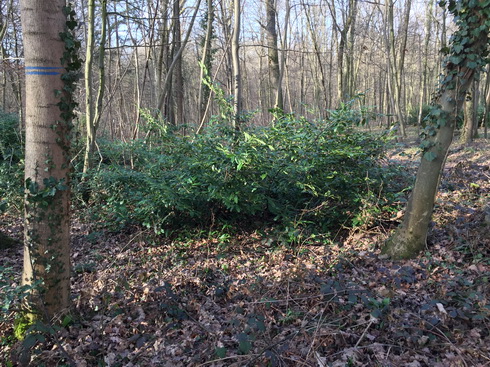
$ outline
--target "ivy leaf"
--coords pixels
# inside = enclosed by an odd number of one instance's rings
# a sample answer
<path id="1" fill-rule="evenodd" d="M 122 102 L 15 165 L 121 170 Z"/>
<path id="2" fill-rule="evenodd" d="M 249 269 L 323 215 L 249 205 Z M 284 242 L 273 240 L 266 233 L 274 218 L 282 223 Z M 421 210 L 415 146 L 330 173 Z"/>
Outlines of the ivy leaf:
<path id="1" fill-rule="evenodd" d="M 431 144 L 431 142 L 427 140 L 423 140 L 420 144 L 420 148 L 424 149 L 429 147 Z M 429 133 L 430 132 L 426 133 L 429 134 Z"/>
<path id="2" fill-rule="evenodd" d="M 237 338 L 239 342 L 239 348 L 238 346 L 239 351 L 243 354 L 248 354 L 252 348 L 252 345 L 250 341 L 249 342 L 249 337 L 248 335 L 244 333 L 239 333 L 241 334 L 238 334 Z"/>
<path id="3" fill-rule="evenodd" d="M 457 65 L 464 59 L 460 56 L 454 56 L 454 55 L 450 57 L 450 62 L 451 62 L 456 65 Z"/>
<path id="4" fill-rule="evenodd" d="M 239 350 L 244 354 L 248 354 L 252 348 L 250 341 L 241 341 L 243 342 L 239 342 Z"/>
<path id="5" fill-rule="evenodd" d="M 73 20 L 69 21 L 67 21 L 66 24 L 69 30 L 74 30 L 77 24 L 77 22 Z"/>
<path id="6" fill-rule="evenodd" d="M 216 347 L 215 350 L 215 352 L 218 358 L 225 358 L 227 351 L 228 350 L 224 347 Z"/>
<path id="7" fill-rule="evenodd" d="M 423 156 L 426 160 L 430 162 L 437 158 L 437 155 L 433 152 L 430 151 L 423 154 L 425 155 Z"/>
<path id="8" fill-rule="evenodd" d="M 455 45 L 454 48 L 454 52 L 458 54 L 462 52 L 464 48 L 464 45 L 463 47 L 460 43 L 459 45 Z"/>

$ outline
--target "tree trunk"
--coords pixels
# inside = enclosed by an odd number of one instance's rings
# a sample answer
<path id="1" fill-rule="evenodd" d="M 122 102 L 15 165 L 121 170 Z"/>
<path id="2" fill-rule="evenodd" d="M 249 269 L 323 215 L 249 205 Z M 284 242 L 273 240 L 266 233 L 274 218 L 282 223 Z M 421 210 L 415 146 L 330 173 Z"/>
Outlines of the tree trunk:
<path id="1" fill-rule="evenodd" d="M 474 113 L 473 111 L 474 121 L 472 135 L 473 140 L 479 137 L 478 130 L 479 125 L 478 116 L 478 112 L 480 97 L 480 72 L 478 72 L 478 77 L 475 77 L 475 79 L 473 83 L 473 107 Z"/>
<path id="2" fill-rule="evenodd" d="M 88 0 L 88 10 L 86 48 L 84 73 L 85 95 L 86 145 L 83 172 L 85 174 L 91 166 L 90 162 L 93 150 L 95 146 L 95 138 L 92 127 L 94 110 L 93 103 L 93 57 L 95 40 L 94 42 L 95 24 L 95 0 Z"/>
<path id="3" fill-rule="evenodd" d="M 406 122 L 405 118 L 407 114 L 406 111 L 406 103 L 402 104 L 403 96 L 402 90 L 405 85 L 404 79 L 405 57 L 406 53 L 408 52 L 407 47 L 408 29 L 409 25 L 410 15 L 412 4 L 412 0 L 406 0 L 404 17 L 402 26 L 400 31 L 401 35 L 401 41 L 399 51 L 398 66 L 397 64 L 395 75 L 396 75 L 397 85 L 396 84 L 397 89 L 396 98 L 397 98 L 400 110 L 400 114 L 402 119 L 400 123 L 403 127 L 404 137 L 406 136 L 405 129 Z"/>
<path id="4" fill-rule="evenodd" d="M 354 67 L 354 57 L 355 37 L 356 33 L 355 31 L 358 9 L 358 0 L 350 0 L 348 22 L 349 23 L 348 30 L 347 44 L 346 61 L 346 66 L 344 76 L 345 80 L 343 83 L 345 92 L 343 93 L 345 99 L 350 99 L 354 96 L 355 92 L 355 87 L 356 71 Z M 368 19 L 367 24 L 370 23 Z M 360 61 L 361 56 L 359 56 Z"/>
<path id="5" fill-rule="evenodd" d="M 65 45 L 59 34 L 66 32 L 66 18 L 63 11 L 65 0 L 37 1 L 21 0 L 21 14 L 25 52 L 26 78 L 26 135 L 25 172 L 26 186 L 24 263 L 22 283 L 28 285 L 39 279 L 42 283 L 40 291 L 28 301 L 30 310 L 50 318 L 66 311 L 69 306 L 70 283 L 69 204 L 70 193 L 69 184 L 69 130 L 71 115 L 59 110 L 66 107 L 66 103 L 73 103 L 62 79 Z"/>
<path id="6" fill-rule="evenodd" d="M 11 75 L 11 83 L 13 95 L 15 96 L 17 104 L 17 109 L 19 117 L 19 123 L 21 127 L 25 126 L 23 104 L 23 92 L 22 87 L 23 81 L 20 72 L 16 72 Z M 20 58 L 22 50 L 19 34 L 21 34 L 21 25 L 14 21 L 12 23 L 12 31 L 11 31 L 14 42 L 13 48 L 15 57 L 19 59 L 14 61 L 14 66 L 17 70 L 21 70 L 23 61 Z M 11 17 L 13 17 L 14 12 L 18 11 L 12 5 L 10 8 Z"/>
<path id="7" fill-rule="evenodd" d="M 347 10 L 348 14 L 342 14 L 342 19 L 345 21 L 341 28 L 337 19 L 335 2 L 332 0 L 332 3 L 327 1 L 327 5 L 332 18 L 334 28 L 339 32 L 340 38 L 337 49 L 337 90 L 338 104 L 344 102 L 350 98 L 349 93 L 349 82 L 351 75 L 348 75 L 348 70 L 352 61 L 350 59 L 346 60 L 347 68 L 344 62 L 345 59 L 350 57 L 354 46 L 354 29 L 352 29 L 356 20 L 357 14 L 357 0 L 348 0 L 349 5 Z M 346 53 L 346 47 L 347 49 L 347 56 Z"/>
<path id="8" fill-rule="evenodd" d="M 161 87 L 160 94 L 158 98 L 157 109 L 162 113 L 167 96 L 170 95 L 170 86 L 172 81 L 172 77 L 174 73 L 174 69 L 180 61 L 184 49 L 188 42 L 199 8 L 201 1 L 202 0 L 198 0 L 195 6 L 194 12 L 190 20 L 190 23 L 183 41 L 181 42 L 179 47 L 174 54 L 171 62 L 166 71 L 167 73 L 165 78 L 163 82 L 159 83 Z"/>
<path id="9" fill-rule="evenodd" d="M 278 39 L 276 25 L 276 8 L 274 0 L 265 0 L 266 14 L 266 35 L 268 54 L 269 73 L 271 80 L 271 93 L 273 94 L 274 108 L 283 109 L 283 100 L 282 87 L 280 83 L 280 72 L 278 48 Z"/>
<path id="10" fill-rule="evenodd" d="M 461 139 L 461 143 L 465 145 L 469 145 L 473 140 L 474 131 L 476 123 L 475 98 L 475 81 L 473 81 L 472 86 L 468 89 L 470 89 L 467 93 L 464 104 L 464 123 L 462 131 Z"/>
<path id="11" fill-rule="evenodd" d="M 280 88 L 280 93 L 281 94 L 277 93 L 276 98 L 276 106 L 277 106 L 284 110 L 284 106 L 285 104 L 284 99 L 285 99 L 282 87 L 282 80 L 283 82 L 286 66 L 287 55 L 288 41 L 288 34 L 291 8 L 289 0 L 285 0 L 285 13 L 286 11 L 284 22 L 284 29 L 282 35 L 282 41 L 281 43 L 282 49 L 280 57 L 279 73 L 278 88 Z"/>
<path id="12" fill-rule="evenodd" d="M 155 49 L 154 53 L 155 67 L 154 77 L 155 81 L 155 91 L 154 93 L 157 99 L 160 98 L 162 92 L 164 77 L 164 73 L 165 69 L 169 62 L 170 46 L 170 35 L 167 12 L 169 11 L 169 0 L 164 0 L 160 11 L 158 16 L 162 18 L 159 22 L 158 42 L 160 45 Z"/>
<path id="13" fill-rule="evenodd" d="M 488 136 L 488 126 L 490 122 L 490 64 L 488 65 L 487 65 L 485 89 L 485 109 L 483 118 L 484 132 L 484 138 L 486 139 Z"/>
<path id="14" fill-rule="evenodd" d="M 92 91 L 93 87 L 92 79 L 93 69 L 94 36 L 95 20 L 95 7 L 94 0 L 89 0 L 88 7 L 88 28 L 87 45 L 85 67 L 85 82 L 86 104 L 86 146 L 84 159 L 83 174 L 86 174 L 89 169 L 93 167 L 93 156 L 96 146 L 96 134 L 101 118 L 102 108 L 105 86 L 105 55 L 107 7 L 107 0 L 101 0 L 101 39 L 99 49 L 99 58 L 98 62 L 99 72 L 99 81 L 97 95 L 94 107 L 93 95 Z"/>
<path id="15" fill-rule="evenodd" d="M 241 117 L 242 109 L 242 95 L 240 66 L 239 53 L 239 44 L 241 12 L 240 11 L 240 0 L 234 0 L 234 23 L 232 39 L 232 55 L 233 77 L 234 101 L 234 115 L 233 125 L 236 130 L 240 130 Z"/>
<path id="16" fill-rule="evenodd" d="M 212 72 L 212 52 L 211 52 L 213 32 L 214 12 L 213 0 L 207 0 L 207 17 L 205 37 L 203 43 L 203 47 L 201 59 L 200 84 L 198 99 L 198 105 L 199 113 L 198 118 L 199 126 L 202 126 L 206 117 L 206 111 L 207 101 L 210 95 L 210 87 L 203 81 L 206 76 L 210 77 Z"/>
<path id="17" fill-rule="evenodd" d="M 455 10 L 459 18 L 458 23 L 459 29 L 453 34 L 453 42 L 450 55 L 444 66 L 444 73 L 437 97 L 432 109 L 430 125 L 425 138 L 426 147 L 417 174 L 413 191 L 409 200 L 402 224 L 384 246 L 383 252 L 394 258 L 410 258 L 416 256 L 425 246 L 436 195 L 449 147 L 452 141 L 456 122 L 457 111 L 461 109 L 468 89 L 472 82 L 478 69 L 487 55 L 489 26 L 488 21 L 488 10 L 484 10 L 477 6 L 470 8 L 463 2 L 461 11 Z M 457 41 L 465 41 L 463 48 Z M 480 32 L 473 32 L 476 28 Z"/>
<path id="18" fill-rule="evenodd" d="M 417 125 L 419 128 L 422 124 L 422 121 L 425 116 L 423 116 L 423 107 L 426 100 L 427 89 L 428 58 L 430 38 L 431 38 L 432 26 L 433 0 L 429 0 L 426 11 L 425 37 L 424 40 L 424 51 L 422 67 L 422 85 L 421 87 L 419 104 L 418 121 Z"/>
<path id="19" fill-rule="evenodd" d="M 229 4 L 225 1 L 218 1 L 219 9 L 219 15 L 218 20 L 221 26 L 221 30 L 223 34 L 223 40 L 222 44 L 224 57 L 225 69 L 225 75 L 226 83 L 222 83 L 226 86 L 226 90 L 230 93 L 228 94 L 233 94 L 233 82 L 232 49 L 230 46 L 233 37 L 232 20 L 232 12 L 230 11 L 231 5 L 230 5 L 233 0 Z"/>
<path id="20" fill-rule="evenodd" d="M 0 43 L 1 59 L 2 63 L 8 58 L 4 43 L 5 38 L 7 30 L 9 26 L 9 22 L 8 17 L 4 17 L 7 19 L 3 19 L 3 14 L 0 14 Z M 1 103 L 3 111 L 8 111 L 7 104 L 7 74 L 4 70 L 2 77 L 2 103 Z M 10 0 L 8 6 L 7 13 L 10 12 L 10 8 L 12 7 L 12 0 Z"/>
<path id="21" fill-rule="evenodd" d="M 175 108 L 174 117 L 175 115 L 174 125 L 180 125 L 185 124 L 184 117 L 184 81 L 182 71 L 182 53 L 180 53 L 176 59 L 175 64 L 174 70 L 174 74 L 172 80 L 172 87 L 174 94 Z M 178 50 L 182 47 L 180 13 L 181 13 L 180 4 L 180 0 L 174 0 L 173 14 L 175 18 L 174 33 L 173 39 L 174 43 L 174 47 Z"/>
<path id="22" fill-rule="evenodd" d="M 322 117 L 326 117 L 328 102 L 327 98 L 328 94 L 326 84 L 325 76 L 321 54 L 321 48 L 317 38 L 317 31 L 311 17 L 309 5 L 303 3 L 303 8 L 305 9 L 306 19 L 308 24 L 308 28 L 311 38 L 313 45 L 314 52 L 314 56 L 316 60 L 319 74 L 319 86 L 322 92 L 323 98 L 321 105 L 319 102 L 320 112 Z M 302 99 L 303 97 L 303 93 L 301 93 Z"/>
<path id="23" fill-rule="evenodd" d="M 388 74 L 388 84 L 392 109 L 396 116 L 399 124 L 402 137 L 406 137 L 405 124 L 404 117 L 402 112 L 401 103 L 400 71 L 398 68 L 396 55 L 394 27 L 394 4 L 393 0 L 388 0 L 384 7 L 386 7 L 384 15 L 385 25 L 385 39 Z"/>

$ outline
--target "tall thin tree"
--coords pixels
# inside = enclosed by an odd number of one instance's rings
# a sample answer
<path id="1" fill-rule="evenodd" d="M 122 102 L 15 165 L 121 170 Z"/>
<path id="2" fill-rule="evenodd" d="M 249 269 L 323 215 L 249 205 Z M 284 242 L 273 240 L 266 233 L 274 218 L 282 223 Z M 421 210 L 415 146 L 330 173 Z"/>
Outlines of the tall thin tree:
<path id="1" fill-rule="evenodd" d="M 233 124 L 235 129 L 238 130 L 240 129 L 241 118 L 242 108 L 242 97 L 241 74 L 240 69 L 239 46 L 240 31 L 241 17 L 241 7 L 240 0 L 234 0 L 234 23 L 232 37 L 232 56 L 233 78 L 234 100 L 234 115 L 235 113 Z"/>
<path id="2" fill-rule="evenodd" d="M 105 85 L 105 55 L 107 8 L 107 0 L 100 0 L 101 22 L 101 32 L 98 59 L 99 80 L 96 98 L 94 100 L 93 85 L 93 57 L 95 42 L 94 38 L 95 30 L 95 0 L 88 0 L 88 20 L 87 41 L 85 67 L 85 86 L 86 118 L 86 146 L 84 160 L 83 172 L 84 174 L 93 166 L 93 157 L 96 146 L 96 134 L 101 118 Z"/>
<path id="3" fill-rule="evenodd" d="M 426 12 L 425 29 L 424 46 L 424 50 L 422 66 L 422 82 L 419 101 L 418 126 L 421 126 L 423 117 L 423 107 L 426 102 L 427 88 L 428 65 L 429 51 L 429 45 L 431 37 L 432 29 L 433 5 L 433 0 L 429 0 L 427 4 Z"/>
<path id="4" fill-rule="evenodd" d="M 265 27 L 268 52 L 269 74 L 271 81 L 271 90 L 273 94 L 274 107 L 283 110 L 283 98 L 282 87 L 280 83 L 281 79 L 278 48 L 278 40 L 276 24 L 276 7 L 275 0 L 265 0 L 266 14 L 266 25 Z"/>
<path id="5" fill-rule="evenodd" d="M 206 0 L 207 7 L 206 12 L 205 35 L 202 44 L 201 66 L 200 75 L 200 85 L 198 97 L 198 105 L 199 111 L 198 120 L 201 125 L 206 117 L 206 110 L 207 100 L 210 94 L 210 89 L 204 80 L 206 74 L 211 75 L 212 67 L 212 40 L 214 32 L 214 7 L 213 0 Z"/>

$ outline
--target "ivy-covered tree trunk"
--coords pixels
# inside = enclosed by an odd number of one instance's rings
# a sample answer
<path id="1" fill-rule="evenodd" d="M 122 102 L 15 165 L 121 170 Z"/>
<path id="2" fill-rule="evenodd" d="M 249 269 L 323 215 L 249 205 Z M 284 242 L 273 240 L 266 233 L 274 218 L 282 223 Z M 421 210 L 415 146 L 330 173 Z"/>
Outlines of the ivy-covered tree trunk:
<path id="1" fill-rule="evenodd" d="M 67 24 L 65 0 L 39 1 L 21 0 L 21 17 L 23 32 L 26 78 L 26 126 L 25 177 L 26 181 L 24 262 L 22 282 L 27 285 L 40 281 L 40 288 L 33 292 L 27 304 L 30 313 L 42 318 L 46 317 L 51 318 L 65 311 L 69 305 L 70 282 L 69 207 L 69 129 L 73 106 L 70 99 L 71 85 L 65 69 L 70 58 L 69 53 L 65 48 L 74 46 L 73 40 L 65 38 Z"/>
<path id="2" fill-rule="evenodd" d="M 424 153 L 417 174 L 413 191 L 408 203 L 403 222 L 394 234 L 387 242 L 384 247 L 383 252 L 394 258 L 410 258 L 415 256 L 425 247 L 429 224 L 431 219 L 437 190 L 449 147 L 452 141 L 458 111 L 461 110 L 468 89 L 474 79 L 476 73 L 483 67 L 488 51 L 488 36 L 490 25 L 490 1 L 478 2 L 467 0 L 449 2 L 449 9 L 458 19 L 457 23 L 458 27 L 452 38 L 450 52 L 444 64 L 445 73 L 434 101 L 422 145 Z"/>

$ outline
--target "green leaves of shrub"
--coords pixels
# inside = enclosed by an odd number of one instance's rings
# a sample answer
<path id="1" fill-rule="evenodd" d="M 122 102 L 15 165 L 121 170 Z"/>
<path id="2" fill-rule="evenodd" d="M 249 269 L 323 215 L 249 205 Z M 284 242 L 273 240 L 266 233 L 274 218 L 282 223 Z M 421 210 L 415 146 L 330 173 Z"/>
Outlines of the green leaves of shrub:
<path id="1" fill-rule="evenodd" d="M 170 131 L 159 131 L 158 139 L 149 138 L 128 143 L 106 143 L 100 148 L 105 161 L 99 171 L 94 172 L 90 182 L 93 194 L 94 210 L 101 220 L 124 224 L 135 223 L 152 228 L 158 233 L 168 226 L 195 223 L 206 224 L 213 220 L 243 224 L 246 220 L 285 225 L 299 221 L 327 230 L 345 223 L 356 216 L 369 190 L 380 192 L 386 173 L 377 163 L 384 152 L 384 141 L 369 135 L 353 132 L 348 114 L 348 122 L 339 129 L 343 111 L 337 111 L 333 122 L 312 122 L 287 114 L 277 119 L 273 126 L 248 128 L 237 135 L 236 131 L 226 126 L 210 126 L 203 133 L 191 138 L 174 134 Z"/>
<path id="2" fill-rule="evenodd" d="M 23 137 L 19 127 L 18 115 L 12 114 L 7 114 L 0 110 L 0 213 L 12 206 L 20 209 L 22 201 L 23 191 L 23 160 L 24 154 Z"/>

